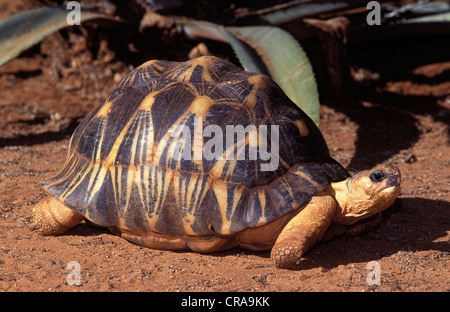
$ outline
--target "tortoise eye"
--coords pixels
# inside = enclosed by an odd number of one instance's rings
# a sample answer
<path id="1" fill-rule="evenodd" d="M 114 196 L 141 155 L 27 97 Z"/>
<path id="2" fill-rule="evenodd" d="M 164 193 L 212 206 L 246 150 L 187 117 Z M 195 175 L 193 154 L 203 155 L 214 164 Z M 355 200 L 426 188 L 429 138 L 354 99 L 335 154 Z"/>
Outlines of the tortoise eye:
<path id="1" fill-rule="evenodd" d="M 380 170 L 374 170 L 369 176 L 372 182 L 381 182 L 386 176 L 384 171 Z"/>

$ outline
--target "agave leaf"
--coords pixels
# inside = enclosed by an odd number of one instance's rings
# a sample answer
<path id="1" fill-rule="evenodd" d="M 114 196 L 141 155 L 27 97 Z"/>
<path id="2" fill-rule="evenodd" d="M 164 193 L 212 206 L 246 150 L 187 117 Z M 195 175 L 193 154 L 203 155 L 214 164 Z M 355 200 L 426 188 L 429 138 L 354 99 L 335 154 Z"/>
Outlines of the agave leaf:
<path id="1" fill-rule="evenodd" d="M 0 66 L 12 59 L 25 50 L 44 39 L 47 36 L 65 27 L 70 26 L 67 22 L 67 16 L 70 11 L 66 10 L 65 6 L 59 6 L 57 7 L 42 7 L 23 12 L 9 17 L 0 21 Z M 85 10 L 81 10 L 80 18 L 80 22 L 84 22 L 91 19 L 101 18 L 112 19 L 112 17 L 99 13 Z"/>
<path id="2" fill-rule="evenodd" d="M 233 32 L 226 28 L 223 29 L 223 30 L 229 41 L 229 43 L 232 47 L 238 58 L 245 70 L 252 72 L 256 72 L 271 77 L 271 75 L 263 61 L 260 56 L 257 52 L 244 42 L 239 39 Z"/>
<path id="3" fill-rule="evenodd" d="M 422 23 L 446 23 L 450 22 L 450 12 L 446 13 L 444 13 L 426 16 L 408 19 L 404 21 L 400 22 L 403 24 Z"/>
<path id="4" fill-rule="evenodd" d="M 349 1 L 323 2 L 322 3 L 315 1 L 305 1 L 305 3 L 299 3 L 299 4 L 283 10 L 279 10 L 261 15 L 260 19 L 270 24 L 275 25 L 285 23 L 294 20 L 306 17 L 314 16 L 320 14 L 329 13 L 335 11 L 344 9 L 350 7 Z"/>
<path id="5" fill-rule="evenodd" d="M 178 23 L 182 28 L 185 34 L 191 39 L 204 39 L 214 40 L 230 44 L 231 46 L 245 70 L 264 74 L 270 76 L 268 71 L 258 54 L 246 44 L 236 37 L 236 35 L 225 27 L 214 23 L 202 21 L 183 21 Z"/>
<path id="6" fill-rule="evenodd" d="M 438 14 L 448 12 L 450 12 L 450 3 L 442 2 L 429 2 L 427 3 L 423 3 L 411 9 L 411 12 L 417 14 Z"/>
<path id="7" fill-rule="evenodd" d="M 320 105 L 316 83 L 312 68 L 305 53 L 298 43 L 290 34 L 279 28 L 268 26 L 226 27 L 205 21 L 183 21 L 178 24 L 189 38 L 194 39 L 204 38 L 224 42 L 230 44 L 242 65 L 248 71 L 257 72 L 269 76 L 277 82 L 292 101 L 308 114 L 314 122 L 319 123 L 319 109 Z"/>
<path id="8" fill-rule="evenodd" d="M 319 110 L 320 106 L 317 86 L 312 67 L 306 54 L 296 40 L 287 32 L 277 27 L 267 26 L 250 26 L 246 27 L 229 27 L 228 29 L 235 34 L 256 51 L 261 58 L 268 70 L 272 78 L 279 84 L 290 99 L 295 103 L 317 124 L 319 123 Z"/>

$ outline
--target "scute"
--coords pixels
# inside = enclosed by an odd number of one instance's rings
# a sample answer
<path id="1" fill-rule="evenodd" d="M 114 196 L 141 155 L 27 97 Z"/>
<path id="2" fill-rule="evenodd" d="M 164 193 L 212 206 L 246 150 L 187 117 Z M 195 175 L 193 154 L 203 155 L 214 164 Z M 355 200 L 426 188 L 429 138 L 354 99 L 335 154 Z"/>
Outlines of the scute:
<path id="1" fill-rule="evenodd" d="M 258 227 L 300 207 L 332 182 L 342 180 L 349 176 L 346 170 L 330 157 L 325 141 L 316 125 L 283 92 L 275 83 L 265 76 L 246 72 L 226 61 L 213 57 L 202 57 L 186 62 L 150 61 L 132 71 L 118 86 L 77 128 L 72 136 L 67 160 L 61 172 L 45 183 L 48 191 L 57 198 L 95 223 L 109 227 L 116 227 L 132 232 L 151 231 L 175 235 L 201 235 L 237 233 L 249 227 Z M 260 168 L 270 160 L 250 159 L 250 147 L 272 151 L 271 141 L 250 141 L 250 133 L 262 127 L 279 127 L 279 161 L 276 170 L 265 171 Z M 217 126 L 224 132 L 222 144 L 214 147 L 222 150 L 222 159 L 196 159 L 194 135 L 201 135 L 208 126 Z M 226 160 L 228 146 L 225 139 L 227 125 L 241 125 L 245 131 L 242 152 L 246 159 Z M 186 152 L 183 159 L 179 159 L 175 153 Z M 203 148 L 210 138 L 203 137 Z"/>

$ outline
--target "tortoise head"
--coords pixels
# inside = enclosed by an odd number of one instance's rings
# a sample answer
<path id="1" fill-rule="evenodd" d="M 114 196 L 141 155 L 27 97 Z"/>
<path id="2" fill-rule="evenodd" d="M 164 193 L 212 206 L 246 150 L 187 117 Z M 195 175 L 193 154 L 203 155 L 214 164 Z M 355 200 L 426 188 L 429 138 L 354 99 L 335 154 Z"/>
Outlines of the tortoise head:
<path id="1" fill-rule="evenodd" d="M 362 171 L 344 181 L 337 183 L 342 184 L 338 187 L 333 187 L 336 192 L 336 199 L 340 207 L 335 216 L 334 223 L 348 225 L 352 224 L 362 219 L 368 218 L 382 211 L 391 206 L 400 193 L 400 189 L 401 177 L 399 169 L 395 167 L 384 166 L 368 170 Z"/>

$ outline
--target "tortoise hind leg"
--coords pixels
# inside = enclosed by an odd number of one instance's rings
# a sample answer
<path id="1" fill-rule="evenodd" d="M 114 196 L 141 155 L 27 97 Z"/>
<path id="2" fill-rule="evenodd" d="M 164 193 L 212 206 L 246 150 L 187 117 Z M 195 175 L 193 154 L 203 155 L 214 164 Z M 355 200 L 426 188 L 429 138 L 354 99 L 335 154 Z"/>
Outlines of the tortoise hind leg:
<path id="1" fill-rule="evenodd" d="M 82 215 L 69 208 L 55 198 L 41 200 L 34 206 L 33 211 L 32 224 L 28 227 L 32 230 L 36 230 L 45 235 L 59 235 L 64 233 L 81 222 L 84 218 Z"/>
<path id="2" fill-rule="evenodd" d="M 334 216 L 336 208 L 336 202 L 330 195 L 316 195 L 311 200 L 300 212 L 291 219 L 283 229 L 277 239 L 271 251 L 271 257 L 277 267 L 293 269 L 299 264 L 302 256 L 313 246 L 320 240 L 330 225 Z"/>

